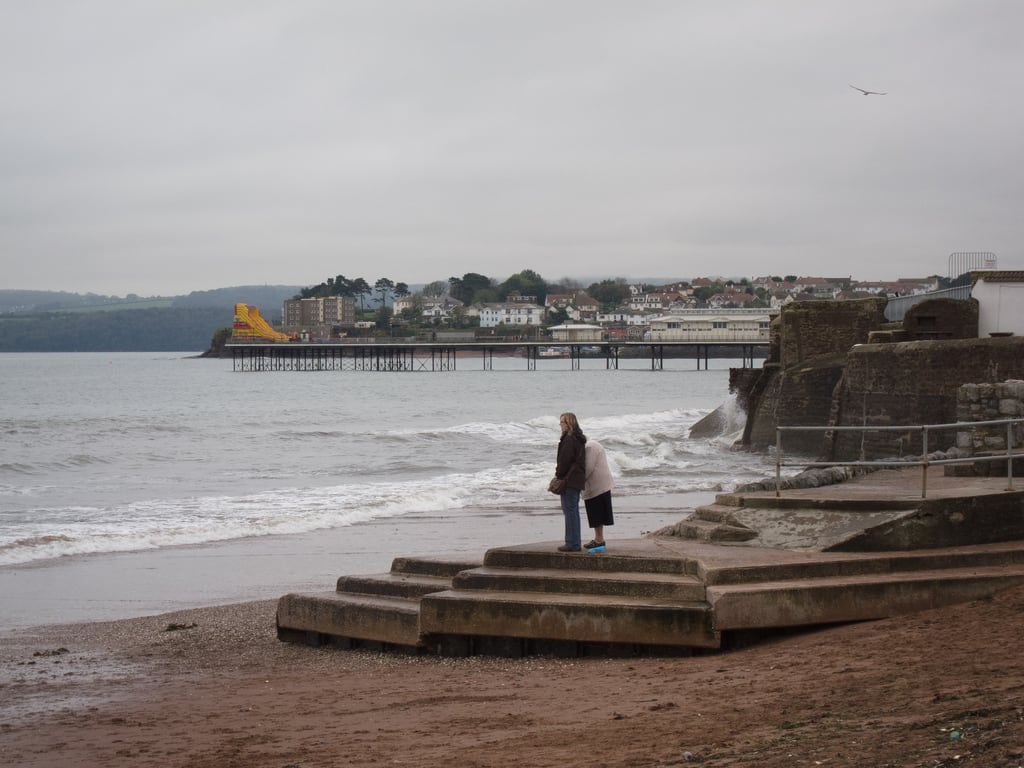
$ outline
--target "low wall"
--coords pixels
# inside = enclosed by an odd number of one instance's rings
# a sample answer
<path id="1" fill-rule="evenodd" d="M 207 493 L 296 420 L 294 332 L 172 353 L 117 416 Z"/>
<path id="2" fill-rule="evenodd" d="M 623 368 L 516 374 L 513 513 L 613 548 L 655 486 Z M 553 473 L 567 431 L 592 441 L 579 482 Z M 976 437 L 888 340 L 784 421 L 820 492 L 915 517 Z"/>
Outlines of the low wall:
<path id="1" fill-rule="evenodd" d="M 907 342 L 903 343 L 862 345 L 850 349 L 841 382 L 835 393 L 836 404 L 832 424 L 862 426 L 866 425 L 883 426 L 952 423 L 959 419 L 958 394 L 962 385 L 983 381 L 1001 381 L 1024 378 L 1024 338 L 1002 338 Z M 922 449 L 919 430 L 903 432 L 836 433 L 829 457 L 833 460 L 919 455 Z M 958 443 L 954 429 L 946 433 L 930 432 L 928 452 L 950 449 Z"/>
<path id="2" fill-rule="evenodd" d="M 974 422 L 1024 418 L 1024 381 L 1015 379 L 993 384 L 964 384 L 958 389 L 957 410 L 957 422 Z M 1004 452 L 1008 448 L 1015 449 L 1024 444 L 1024 424 L 1010 425 L 1009 433 L 1005 425 L 984 426 L 958 432 L 957 448 L 966 455 L 975 455 L 994 452 Z M 1006 446 L 1008 433 L 1010 445 Z"/>

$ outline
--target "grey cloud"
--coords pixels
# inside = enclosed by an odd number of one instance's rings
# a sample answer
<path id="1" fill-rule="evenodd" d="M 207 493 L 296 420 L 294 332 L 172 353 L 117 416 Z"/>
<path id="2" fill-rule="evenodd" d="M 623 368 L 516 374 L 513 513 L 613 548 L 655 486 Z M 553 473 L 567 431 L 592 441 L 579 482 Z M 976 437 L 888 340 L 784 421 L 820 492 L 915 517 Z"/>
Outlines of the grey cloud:
<path id="1" fill-rule="evenodd" d="M 1014 168 L 1024 134 L 1015 92 L 1024 72 L 1024 54 L 1014 36 L 1024 20 L 1024 6 L 1008 1 L 806 2 L 534 1 L 230 2 L 8 2 L 0 38 L 0 66 L 13 75 L 0 82 L 0 238 L 8 287 L 168 294 L 241 282 L 312 283 L 339 272 L 422 283 L 471 270 L 500 277 L 528 266 L 553 279 L 566 275 L 841 274 L 882 279 L 943 272 L 952 250 L 994 250 L 1004 267 L 1019 265 L 1018 218 L 1021 190 Z M 849 84 L 889 93 L 862 97 Z"/>

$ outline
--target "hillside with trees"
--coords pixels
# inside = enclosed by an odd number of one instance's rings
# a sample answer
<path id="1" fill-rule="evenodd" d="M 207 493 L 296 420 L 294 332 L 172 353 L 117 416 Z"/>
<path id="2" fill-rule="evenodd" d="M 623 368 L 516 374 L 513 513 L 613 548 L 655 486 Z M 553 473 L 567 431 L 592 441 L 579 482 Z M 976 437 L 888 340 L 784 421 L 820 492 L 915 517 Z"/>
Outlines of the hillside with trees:
<path id="1" fill-rule="evenodd" d="M 233 306 L 217 308 L 161 308 L 91 312 L 49 312 L 34 314 L 0 315 L 0 352 L 194 351 L 198 353 L 206 350 L 216 329 L 232 326 Z"/>
<path id="2" fill-rule="evenodd" d="M 228 288 L 193 292 L 185 296 L 144 298 L 132 295 L 123 298 L 90 294 L 42 291 L 0 290 L 0 352 L 136 351 L 205 351 L 218 328 L 231 328 L 235 303 L 256 304 L 270 322 L 279 322 L 282 302 L 301 288 L 294 286 L 237 286 Z"/>

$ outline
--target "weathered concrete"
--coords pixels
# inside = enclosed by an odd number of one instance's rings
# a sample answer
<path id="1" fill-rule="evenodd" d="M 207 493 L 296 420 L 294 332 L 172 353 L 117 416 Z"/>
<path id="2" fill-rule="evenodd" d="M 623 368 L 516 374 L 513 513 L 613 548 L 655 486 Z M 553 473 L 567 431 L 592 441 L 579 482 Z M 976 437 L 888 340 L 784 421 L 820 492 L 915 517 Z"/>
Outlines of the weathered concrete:
<path id="1" fill-rule="evenodd" d="M 413 558 L 401 557 L 394 559 L 390 573 L 362 576 L 343 576 L 338 579 L 336 591 L 310 594 L 287 594 L 279 600 L 277 614 L 278 631 L 280 638 L 317 643 L 323 638 L 349 638 L 395 646 L 415 647 L 420 645 L 419 600 L 423 595 L 450 588 L 453 574 L 480 565 L 480 561 L 469 559 Z"/>
<path id="2" fill-rule="evenodd" d="M 736 639 L 792 628 L 879 618 L 972 599 L 1024 581 L 1024 514 L 1021 491 L 1007 491 L 993 478 L 935 478 L 923 516 L 919 473 L 912 469 L 879 471 L 836 485 L 786 491 L 784 508 L 773 506 L 774 494 L 761 490 L 721 495 L 708 511 L 708 525 L 753 530 L 755 538 L 727 543 L 665 535 L 611 542 L 607 554 L 558 553 L 556 541 L 491 549 L 480 561 L 397 557 L 389 574 L 340 578 L 337 592 L 281 597 L 277 613 L 281 639 L 317 643 L 329 640 L 452 655 L 484 653 L 518 656 L 527 653 L 635 652 L 641 649 L 694 651 L 735 645 Z M 992 536 L 1020 532 L 1015 539 L 963 545 L 963 538 Z M 943 537 L 960 540 L 956 546 L 923 546 Z M 905 541 L 905 551 L 883 551 L 894 541 Z"/>

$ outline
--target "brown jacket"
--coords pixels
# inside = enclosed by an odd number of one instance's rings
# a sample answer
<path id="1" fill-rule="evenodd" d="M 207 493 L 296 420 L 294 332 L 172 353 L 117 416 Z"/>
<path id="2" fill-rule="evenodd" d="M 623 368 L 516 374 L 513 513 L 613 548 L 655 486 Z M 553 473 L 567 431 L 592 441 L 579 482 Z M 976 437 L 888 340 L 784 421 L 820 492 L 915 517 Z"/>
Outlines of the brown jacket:
<path id="1" fill-rule="evenodd" d="M 571 434 L 563 433 L 558 444 L 557 459 L 555 475 L 559 478 L 567 478 L 567 487 L 582 491 L 586 484 L 585 444 L 587 439 L 581 432 Z"/>

